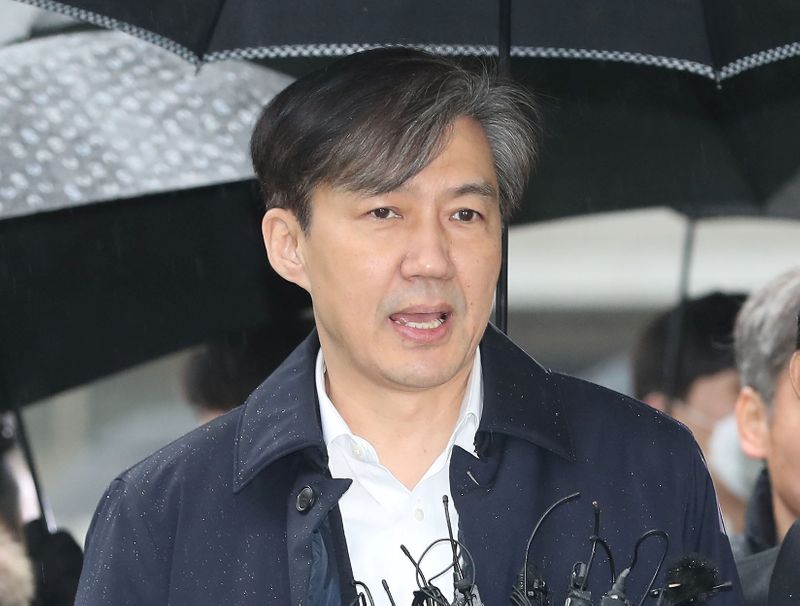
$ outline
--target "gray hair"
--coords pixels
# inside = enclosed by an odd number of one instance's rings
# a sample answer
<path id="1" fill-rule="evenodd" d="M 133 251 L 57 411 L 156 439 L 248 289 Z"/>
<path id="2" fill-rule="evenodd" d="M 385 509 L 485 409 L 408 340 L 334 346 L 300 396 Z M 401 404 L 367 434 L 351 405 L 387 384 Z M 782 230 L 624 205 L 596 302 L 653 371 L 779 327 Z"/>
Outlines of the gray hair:
<path id="1" fill-rule="evenodd" d="M 267 105 L 257 123 L 250 143 L 253 163 L 267 208 L 289 208 L 306 231 L 310 224 L 310 198 L 314 188 L 322 184 L 369 195 L 391 192 L 425 168 L 447 143 L 455 120 L 463 116 L 472 118 L 482 125 L 492 150 L 498 182 L 501 214 L 507 219 L 520 200 L 534 161 L 537 117 L 533 98 L 523 87 L 499 79 L 487 69 L 468 70 L 447 59 L 405 47 L 367 51 L 350 56 L 297 80 Z"/>
<path id="2" fill-rule="evenodd" d="M 795 349 L 798 310 L 800 306 L 800 268 L 795 268 L 778 276 L 750 296 L 744 305 L 737 319 L 734 334 L 736 359 L 743 385 L 749 386 L 758 392 L 768 407 L 772 404 L 778 378 L 788 363 Z"/>

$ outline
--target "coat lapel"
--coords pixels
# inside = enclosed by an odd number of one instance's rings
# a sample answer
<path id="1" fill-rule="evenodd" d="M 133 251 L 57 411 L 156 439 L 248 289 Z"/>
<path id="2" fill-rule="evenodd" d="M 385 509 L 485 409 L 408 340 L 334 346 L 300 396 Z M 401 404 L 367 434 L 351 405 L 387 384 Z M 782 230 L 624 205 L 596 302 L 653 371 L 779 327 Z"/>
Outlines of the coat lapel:
<path id="1" fill-rule="evenodd" d="M 314 536 L 324 536 L 337 544 L 324 546 L 326 556 L 320 560 L 337 567 L 338 575 L 350 578 L 340 580 L 341 593 L 349 598 L 354 593 L 348 583 L 352 576 L 346 554 L 340 518 L 335 510 L 341 497 L 350 485 L 352 480 L 330 478 L 327 469 L 327 454 L 319 421 L 314 372 L 319 343 L 315 330 L 247 400 L 236 437 L 233 477 L 234 492 L 240 492 L 268 467 L 273 464 L 288 465 L 291 484 L 285 496 L 288 570 L 292 604 L 306 604 L 312 565 L 317 564 L 314 555 Z M 326 532 L 320 533 L 325 520 L 331 520 Z M 317 575 L 326 576 L 328 571 L 316 570 Z"/>
<path id="2" fill-rule="evenodd" d="M 523 563 L 527 541 L 538 519 L 553 497 L 541 491 L 549 457 L 555 457 L 571 461 L 575 458 L 572 436 L 553 380 L 549 373 L 490 325 L 482 342 L 484 407 L 476 442 L 477 458 L 459 448 L 454 448 L 451 461 L 450 476 L 454 502 L 459 514 L 460 534 L 475 559 L 476 583 L 485 604 L 506 604 Z"/>
<path id="3" fill-rule="evenodd" d="M 319 349 L 317 334 L 314 330 L 263 384 L 259 386 L 247 400 L 237 433 L 234 464 L 234 490 L 238 492 L 266 467 L 288 455 L 301 451 L 321 470 L 327 469 L 327 456 L 319 418 L 314 374 L 316 355 Z"/>

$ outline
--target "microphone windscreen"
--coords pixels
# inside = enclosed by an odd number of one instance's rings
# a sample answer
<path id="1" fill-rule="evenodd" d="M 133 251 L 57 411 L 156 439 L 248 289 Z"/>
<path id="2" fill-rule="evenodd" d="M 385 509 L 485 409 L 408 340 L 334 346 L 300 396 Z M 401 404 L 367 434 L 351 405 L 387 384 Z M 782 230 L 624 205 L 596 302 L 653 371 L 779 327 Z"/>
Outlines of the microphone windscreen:
<path id="1" fill-rule="evenodd" d="M 673 606 L 696 604 L 701 604 L 703 600 L 713 594 L 715 589 L 719 584 L 719 577 L 717 569 L 709 560 L 698 554 L 688 554 L 683 556 L 667 570 L 667 586 L 664 592 L 664 596 L 668 603 Z"/>

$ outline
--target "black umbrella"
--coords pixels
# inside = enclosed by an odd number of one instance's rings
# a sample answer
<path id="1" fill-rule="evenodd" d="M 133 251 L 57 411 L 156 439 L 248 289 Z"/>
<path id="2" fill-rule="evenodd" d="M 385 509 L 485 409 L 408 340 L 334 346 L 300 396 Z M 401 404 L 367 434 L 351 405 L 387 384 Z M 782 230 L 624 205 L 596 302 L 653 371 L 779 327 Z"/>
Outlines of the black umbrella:
<path id="1" fill-rule="evenodd" d="M 6 144 L 0 151 L 0 327 L 0 408 L 32 401 L 227 331 L 249 327 L 272 316 L 290 290 L 268 272 L 259 240 L 259 211 L 247 146 L 253 122 L 264 103 L 291 79 L 251 64 L 211 66 L 199 76 L 181 59 L 121 33 L 97 31 L 47 37 L 0 49 L 0 133 Z"/>
<path id="2" fill-rule="evenodd" d="M 438 0 L 361 0 L 344 3 L 309 0 L 285 2 L 254 0 L 195 0 L 189 8 L 180 3 L 155 0 L 118 1 L 96 0 L 23 0 L 28 3 L 82 20 L 135 34 L 199 64 L 238 57 L 245 59 L 343 55 L 375 45 L 408 44 L 425 46 L 444 54 L 465 55 L 498 54 L 498 34 L 503 19 L 509 19 L 512 56 L 527 57 L 595 59 L 668 67 L 723 81 L 750 68 L 800 53 L 796 26 L 800 8 L 789 0 L 766 3 L 755 0 L 652 0 L 646 3 L 612 0 L 592 4 L 581 0 L 516 0 L 507 2 L 508 9 L 501 18 L 500 2 L 465 0 L 455 3 Z"/>

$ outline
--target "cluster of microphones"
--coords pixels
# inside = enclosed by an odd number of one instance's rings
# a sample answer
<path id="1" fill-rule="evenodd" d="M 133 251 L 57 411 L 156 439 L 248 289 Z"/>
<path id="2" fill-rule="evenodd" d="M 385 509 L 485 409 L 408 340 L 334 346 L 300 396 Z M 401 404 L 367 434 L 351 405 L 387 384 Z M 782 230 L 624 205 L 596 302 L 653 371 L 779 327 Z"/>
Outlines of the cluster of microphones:
<path id="1" fill-rule="evenodd" d="M 731 581 L 721 582 L 716 566 L 699 554 L 686 554 L 667 568 L 665 586 L 658 588 L 654 586 L 668 553 L 669 537 L 665 531 L 657 529 L 644 532 L 636 542 L 631 562 L 618 573 L 608 542 L 600 534 L 600 506 L 593 501 L 594 533 L 588 538 L 591 545 L 588 561 L 575 563 L 569 575 L 569 584 L 564 606 L 643 606 L 648 598 L 653 606 L 705 606 L 716 594 L 732 589 Z M 418 589 L 414 591 L 411 606 L 483 606 L 475 585 L 475 562 L 467 547 L 454 538 L 449 513 L 447 496 L 442 496 L 449 536 L 432 542 L 416 561 L 403 544 L 400 548 L 414 567 Z M 511 606 L 554 606 L 548 582 L 528 563 L 532 544 L 543 523 L 560 506 L 579 498 L 580 493 L 573 493 L 553 503 L 540 517 L 528 540 L 522 569 L 512 590 L 510 600 Z M 639 548 L 647 540 L 660 540 L 663 545 L 663 554 L 653 573 L 648 586 L 636 603 L 636 596 L 627 596 L 626 587 L 628 578 L 639 562 Z M 588 579 L 599 547 L 604 551 L 608 565 L 610 588 L 595 602 L 588 586 Z M 432 549 L 446 542 L 452 551 L 452 561 L 449 566 L 430 577 L 426 577 L 421 568 L 422 561 Z M 347 606 L 375 606 L 370 589 L 365 584 L 355 581 L 358 596 Z M 452 574 L 454 590 L 451 601 L 435 583 L 448 573 Z M 391 606 L 399 606 L 387 583 L 384 579 L 382 585 Z"/>

